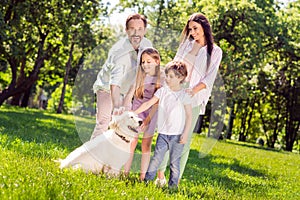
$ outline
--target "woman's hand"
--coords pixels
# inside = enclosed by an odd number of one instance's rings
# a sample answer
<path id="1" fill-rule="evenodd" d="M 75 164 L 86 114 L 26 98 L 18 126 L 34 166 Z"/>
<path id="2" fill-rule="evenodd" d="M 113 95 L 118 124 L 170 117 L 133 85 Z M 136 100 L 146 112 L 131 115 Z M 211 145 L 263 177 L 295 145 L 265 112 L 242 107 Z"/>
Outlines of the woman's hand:
<path id="1" fill-rule="evenodd" d="M 185 92 L 191 96 L 192 97 L 197 93 L 203 89 L 207 88 L 206 87 L 206 85 L 202 82 L 200 82 L 192 88 L 189 88 L 185 89 Z"/>
<path id="2" fill-rule="evenodd" d="M 188 88 L 184 90 L 186 91 L 185 92 L 192 97 L 196 94 L 195 93 L 192 88 Z"/>

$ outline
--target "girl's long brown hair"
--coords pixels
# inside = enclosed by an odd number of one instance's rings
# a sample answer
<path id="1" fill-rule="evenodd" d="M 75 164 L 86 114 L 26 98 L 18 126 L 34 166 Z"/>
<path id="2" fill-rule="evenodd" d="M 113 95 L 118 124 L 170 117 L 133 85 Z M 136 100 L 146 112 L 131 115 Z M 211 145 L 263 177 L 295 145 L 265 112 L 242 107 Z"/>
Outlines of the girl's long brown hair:
<path id="1" fill-rule="evenodd" d="M 141 65 L 142 65 L 142 59 L 141 59 L 143 54 L 147 54 L 157 61 L 158 61 L 158 63 L 155 69 L 155 76 L 157 77 L 155 85 L 155 91 L 159 88 L 161 87 L 161 80 L 160 73 L 161 75 L 160 64 L 160 57 L 159 53 L 156 49 L 152 48 L 147 48 L 143 50 L 140 56 L 140 61 L 137 74 L 136 81 L 135 92 L 134 94 L 136 98 L 142 99 L 144 95 L 144 82 L 146 75 L 145 71 L 144 70 Z"/>

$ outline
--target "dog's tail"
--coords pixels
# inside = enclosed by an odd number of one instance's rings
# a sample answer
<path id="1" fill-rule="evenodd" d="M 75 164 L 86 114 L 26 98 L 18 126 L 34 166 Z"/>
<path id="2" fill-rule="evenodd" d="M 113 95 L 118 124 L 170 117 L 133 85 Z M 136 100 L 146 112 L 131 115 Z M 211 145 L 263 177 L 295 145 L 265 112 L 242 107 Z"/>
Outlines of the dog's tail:
<path id="1" fill-rule="evenodd" d="M 62 163 L 64 163 L 64 159 L 58 158 L 60 159 L 52 160 L 56 163 L 59 163 L 60 167 L 60 169 L 62 169 L 66 167 L 67 166 L 63 166 L 66 165 Z"/>
<path id="2" fill-rule="evenodd" d="M 62 169 L 69 167 L 70 163 L 67 159 L 63 159 L 59 158 L 59 159 L 54 160 L 54 162 L 59 163 L 59 168 Z"/>

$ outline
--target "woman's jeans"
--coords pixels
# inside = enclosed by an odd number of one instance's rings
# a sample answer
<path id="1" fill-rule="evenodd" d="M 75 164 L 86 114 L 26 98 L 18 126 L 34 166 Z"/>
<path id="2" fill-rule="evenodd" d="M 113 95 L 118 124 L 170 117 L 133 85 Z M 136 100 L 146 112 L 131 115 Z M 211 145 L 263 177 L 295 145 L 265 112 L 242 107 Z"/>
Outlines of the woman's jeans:
<path id="1" fill-rule="evenodd" d="M 164 158 L 166 152 L 169 150 L 170 164 L 170 176 L 168 184 L 170 186 L 168 187 L 177 186 L 178 184 L 180 173 L 180 160 L 184 145 L 185 144 L 180 144 L 179 142 L 181 135 L 169 135 L 159 134 L 157 138 L 154 154 L 149 165 L 145 178 L 145 181 L 149 180 L 153 180 L 156 176 L 156 173 L 158 169 Z"/>

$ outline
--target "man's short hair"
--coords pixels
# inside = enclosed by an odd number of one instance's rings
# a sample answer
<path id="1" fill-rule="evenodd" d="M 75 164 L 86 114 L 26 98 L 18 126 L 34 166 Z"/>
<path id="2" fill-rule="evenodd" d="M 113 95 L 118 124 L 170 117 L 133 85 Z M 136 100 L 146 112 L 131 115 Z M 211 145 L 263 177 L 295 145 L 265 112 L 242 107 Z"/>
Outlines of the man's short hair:
<path id="1" fill-rule="evenodd" d="M 140 19 L 144 22 L 144 26 L 146 29 L 147 25 L 147 20 L 145 16 L 140 14 L 132 14 L 128 16 L 126 20 L 126 30 L 128 28 L 128 24 L 130 20 L 135 19 Z"/>

